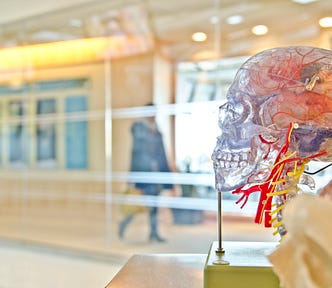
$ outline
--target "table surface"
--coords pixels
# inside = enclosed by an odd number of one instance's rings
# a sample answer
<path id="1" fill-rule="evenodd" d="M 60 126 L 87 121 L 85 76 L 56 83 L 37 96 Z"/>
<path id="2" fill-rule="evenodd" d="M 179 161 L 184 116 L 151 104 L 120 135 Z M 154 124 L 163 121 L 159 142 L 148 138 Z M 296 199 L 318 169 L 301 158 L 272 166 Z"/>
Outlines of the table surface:
<path id="1" fill-rule="evenodd" d="M 105 288 L 151 288 L 170 288 L 174 287 L 189 288 L 203 288 L 203 281 L 204 267 L 207 256 L 206 254 L 143 254 L 132 256 L 120 271 L 115 276 Z"/>
<path id="2" fill-rule="evenodd" d="M 106 287 L 107 288 L 151 288 L 199 288 L 203 288 L 204 272 L 205 264 L 209 264 L 213 259 L 208 258 L 208 254 L 139 254 L 131 257 L 127 262 Z M 231 264 L 220 267 L 225 269 L 238 266 L 249 267 L 271 267 L 264 255 L 268 254 L 275 248 L 277 244 L 273 242 L 243 242 L 223 241 L 223 247 L 225 250 L 225 258 Z M 218 243 L 214 242 L 211 249 Z"/>

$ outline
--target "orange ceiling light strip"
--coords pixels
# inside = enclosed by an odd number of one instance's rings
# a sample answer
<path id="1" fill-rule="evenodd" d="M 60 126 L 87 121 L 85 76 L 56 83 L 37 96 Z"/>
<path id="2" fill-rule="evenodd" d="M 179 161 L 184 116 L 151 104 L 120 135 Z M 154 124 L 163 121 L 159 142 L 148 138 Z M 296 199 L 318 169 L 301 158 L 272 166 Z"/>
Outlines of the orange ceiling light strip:
<path id="1" fill-rule="evenodd" d="M 4 49 L 0 50 L 0 72 L 12 72 L 27 69 L 33 69 L 48 68 L 88 63 L 102 61 L 106 59 L 113 59 L 141 53 L 148 51 L 152 48 L 153 44 L 152 39 L 148 36 L 120 36 L 118 37 L 108 37 L 81 39 L 24 46 Z"/>

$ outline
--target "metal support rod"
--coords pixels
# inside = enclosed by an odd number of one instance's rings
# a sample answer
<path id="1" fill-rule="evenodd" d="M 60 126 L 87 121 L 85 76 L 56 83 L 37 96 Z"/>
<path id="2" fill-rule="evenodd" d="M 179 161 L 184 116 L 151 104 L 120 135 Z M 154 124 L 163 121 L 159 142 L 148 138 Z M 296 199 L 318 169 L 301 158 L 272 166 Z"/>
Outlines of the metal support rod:
<path id="1" fill-rule="evenodd" d="M 218 224 L 217 222 L 218 228 L 218 247 L 216 253 L 224 253 L 224 251 L 222 247 L 222 196 L 221 192 L 218 192 Z"/>

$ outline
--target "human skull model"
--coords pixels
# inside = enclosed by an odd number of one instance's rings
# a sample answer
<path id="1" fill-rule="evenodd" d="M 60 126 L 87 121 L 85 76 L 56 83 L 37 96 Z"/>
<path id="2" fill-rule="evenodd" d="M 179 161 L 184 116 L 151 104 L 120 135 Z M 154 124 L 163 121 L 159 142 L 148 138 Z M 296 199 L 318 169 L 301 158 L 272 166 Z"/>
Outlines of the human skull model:
<path id="1" fill-rule="evenodd" d="M 257 54 L 250 58 L 239 70 L 227 94 L 227 102 L 219 108 L 219 126 L 222 133 L 217 139 L 217 144 L 212 155 L 216 180 L 216 191 L 221 192 L 230 192 L 239 187 L 246 184 L 265 181 L 278 154 L 282 143 L 284 143 L 290 123 L 294 123 L 294 128 L 290 136 L 289 150 L 296 152 L 299 157 L 304 157 L 324 151 L 316 160 L 332 161 L 332 51 L 318 48 L 302 46 L 293 46 L 270 49 Z"/>
<path id="2" fill-rule="evenodd" d="M 332 234 L 328 228 L 331 214 L 331 204 L 321 197 L 312 198 L 304 194 L 300 195 L 285 205 L 289 198 L 294 197 L 298 192 L 298 185 L 306 163 L 311 160 L 332 161 L 332 51 L 317 48 L 296 46 L 277 48 L 264 51 L 250 58 L 239 70 L 227 94 L 227 103 L 220 107 L 219 123 L 222 133 L 218 138 L 212 157 L 214 164 L 217 192 L 243 193 L 241 200 L 252 192 L 260 192 L 260 197 L 255 222 L 260 223 L 264 217 L 265 226 L 273 225 L 282 238 L 289 231 L 287 237 L 269 258 L 283 287 L 332 287 L 331 266 L 331 244 Z M 331 195 L 331 182 L 321 193 L 321 195 Z M 272 199 L 276 199 L 276 208 L 272 208 Z M 284 215 L 281 213 L 285 206 Z"/>

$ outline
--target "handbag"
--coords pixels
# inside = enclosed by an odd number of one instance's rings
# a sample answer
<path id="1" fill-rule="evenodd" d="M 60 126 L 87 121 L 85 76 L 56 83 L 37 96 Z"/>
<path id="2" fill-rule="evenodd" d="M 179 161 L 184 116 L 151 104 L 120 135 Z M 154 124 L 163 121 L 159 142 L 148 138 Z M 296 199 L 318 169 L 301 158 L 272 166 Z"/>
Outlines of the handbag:
<path id="1" fill-rule="evenodd" d="M 146 207 L 141 205 L 129 204 L 125 203 L 121 205 L 121 212 L 126 215 L 131 215 L 141 213 L 145 211 L 146 211 Z M 142 190 L 136 187 L 128 187 L 124 192 L 123 194 L 126 195 L 138 195 L 136 196 L 142 195 L 144 194 Z"/>

